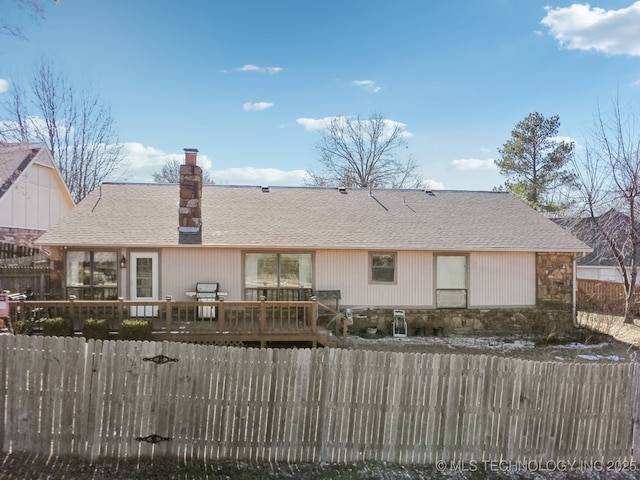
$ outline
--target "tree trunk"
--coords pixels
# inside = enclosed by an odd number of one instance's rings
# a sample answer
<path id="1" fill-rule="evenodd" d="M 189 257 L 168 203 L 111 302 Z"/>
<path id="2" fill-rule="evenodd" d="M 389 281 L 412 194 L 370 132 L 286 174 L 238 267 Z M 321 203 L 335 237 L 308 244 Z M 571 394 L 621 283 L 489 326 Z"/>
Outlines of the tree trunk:
<path id="1" fill-rule="evenodd" d="M 635 288 L 631 288 L 626 293 L 625 304 L 624 323 L 629 324 L 633 324 L 635 317 L 636 312 L 635 311 L 635 299 L 636 297 L 635 292 Z"/>

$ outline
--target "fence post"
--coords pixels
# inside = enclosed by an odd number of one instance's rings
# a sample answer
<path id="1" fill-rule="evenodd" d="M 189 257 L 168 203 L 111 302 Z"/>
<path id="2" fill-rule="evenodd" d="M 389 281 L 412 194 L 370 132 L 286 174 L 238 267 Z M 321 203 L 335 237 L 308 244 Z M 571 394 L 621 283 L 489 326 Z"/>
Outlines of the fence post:
<path id="1" fill-rule="evenodd" d="M 165 318 L 166 322 L 166 333 L 169 334 L 171 333 L 172 311 L 171 300 L 172 302 L 172 296 L 168 294 L 165 298 L 167 303 L 166 308 Z"/>

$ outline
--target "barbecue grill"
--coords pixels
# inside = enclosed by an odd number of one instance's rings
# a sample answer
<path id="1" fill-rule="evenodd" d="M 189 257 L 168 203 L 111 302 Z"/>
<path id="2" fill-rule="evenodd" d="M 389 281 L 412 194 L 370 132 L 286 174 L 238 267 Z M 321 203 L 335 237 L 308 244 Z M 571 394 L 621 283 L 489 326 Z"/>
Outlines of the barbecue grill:
<path id="1" fill-rule="evenodd" d="M 218 283 L 197 283 L 196 286 L 195 298 L 199 301 L 202 300 L 207 300 L 211 301 L 217 299 L 218 287 Z"/>
<path id="2" fill-rule="evenodd" d="M 196 292 L 187 292 L 187 295 L 194 297 L 198 302 L 213 302 L 222 299 L 227 296 L 226 292 L 219 292 L 218 287 L 219 287 L 218 283 L 196 283 Z M 216 308 L 213 306 L 203 306 L 198 308 L 198 318 L 215 319 L 216 315 Z"/>

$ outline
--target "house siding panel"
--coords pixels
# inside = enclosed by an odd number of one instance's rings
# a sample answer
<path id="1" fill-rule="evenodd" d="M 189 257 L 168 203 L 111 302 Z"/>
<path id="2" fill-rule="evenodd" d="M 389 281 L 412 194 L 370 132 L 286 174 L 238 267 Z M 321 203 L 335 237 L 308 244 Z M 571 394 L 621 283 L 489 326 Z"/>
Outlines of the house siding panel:
<path id="1" fill-rule="evenodd" d="M 63 191 L 64 186 L 57 183 L 55 170 L 33 163 L 17 180 L 0 202 L 0 224 L 8 226 L 43 230 L 47 230 L 56 224 L 73 205 L 65 200 L 66 196 Z"/>
<path id="2" fill-rule="evenodd" d="M 240 249 L 168 248 L 162 251 L 160 263 L 162 279 L 161 284 L 161 299 L 170 294 L 174 300 L 191 300 L 185 293 L 194 290 L 197 282 L 219 282 L 219 290 L 230 293 L 228 299 L 237 301 L 242 299 L 242 261 Z"/>
<path id="3" fill-rule="evenodd" d="M 505 306 L 536 306 L 536 286 L 535 253 L 486 253 L 474 253 L 470 256 L 469 279 L 469 308 Z"/>
<path id="4" fill-rule="evenodd" d="M 433 258 L 431 252 L 421 252 L 403 251 L 397 252 L 396 263 L 396 283 L 391 285 L 369 284 L 369 251 L 337 251 L 321 250 L 316 253 L 315 266 L 315 289 L 320 290 L 341 290 L 341 304 L 355 306 L 404 307 L 431 307 L 433 303 Z"/>

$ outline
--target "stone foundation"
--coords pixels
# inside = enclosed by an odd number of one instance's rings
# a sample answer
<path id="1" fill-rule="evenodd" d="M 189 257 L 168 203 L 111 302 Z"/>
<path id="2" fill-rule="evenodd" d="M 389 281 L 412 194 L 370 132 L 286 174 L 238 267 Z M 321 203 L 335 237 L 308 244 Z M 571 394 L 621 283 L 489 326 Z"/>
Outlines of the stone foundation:
<path id="1" fill-rule="evenodd" d="M 462 335 L 494 335 L 527 334 L 549 336 L 555 336 L 574 331 L 571 308 L 554 307 L 546 308 L 485 310 L 475 309 L 438 309 L 404 310 L 409 336 L 433 336 L 457 334 Z M 364 309 L 353 311 L 354 324 L 348 328 L 350 332 L 355 333 L 363 331 L 370 327 L 377 327 L 380 332 L 392 333 L 393 309 Z"/>

